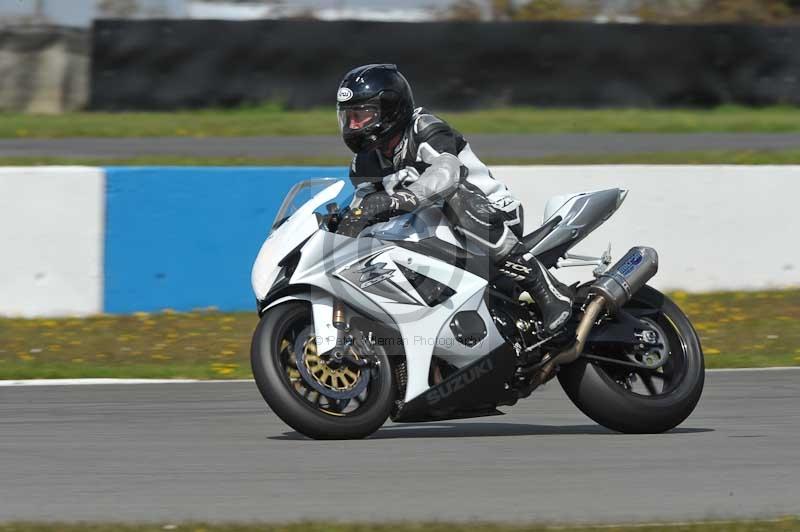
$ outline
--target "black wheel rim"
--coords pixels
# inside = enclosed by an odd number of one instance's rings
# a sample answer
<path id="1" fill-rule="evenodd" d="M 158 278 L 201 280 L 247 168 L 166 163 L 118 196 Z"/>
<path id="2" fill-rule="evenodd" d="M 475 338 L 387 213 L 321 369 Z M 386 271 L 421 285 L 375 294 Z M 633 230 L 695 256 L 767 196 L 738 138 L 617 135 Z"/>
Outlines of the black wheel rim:
<path id="1" fill-rule="evenodd" d="M 644 322 L 656 326 L 652 328 L 663 331 L 663 338 L 668 354 L 667 362 L 657 369 L 637 368 L 600 361 L 591 361 L 597 368 L 626 392 L 638 396 L 656 398 L 668 395 L 680 386 L 686 375 L 688 346 L 676 323 L 665 313 L 639 302 L 640 306 L 633 308 L 625 308 L 628 312 L 639 317 Z M 618 352 L 614 358 L 620 358 Z"/>

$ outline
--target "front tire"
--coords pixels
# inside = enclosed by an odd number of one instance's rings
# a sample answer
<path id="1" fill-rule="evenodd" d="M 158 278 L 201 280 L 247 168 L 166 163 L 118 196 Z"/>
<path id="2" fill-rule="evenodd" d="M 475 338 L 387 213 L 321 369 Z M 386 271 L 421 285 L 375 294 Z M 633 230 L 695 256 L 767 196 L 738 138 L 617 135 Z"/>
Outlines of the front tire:
<path id="1" fill-rule="evenodd" d="M 627 370 L 622 367 L 581 358 L 571 364 L 561 367 L 558 376 L 561 385 L 570 399 L 583 413 L 602 426 L 622 433 L 659 433 L 667 431 L 679 425 L 691 414 L 700 399 L 704 384 L 704 361 L 699 339 L 689 320 L 674 302 L 653 288 L 645 285 L 624 308 L 644 309 L 655 312 L 652 319 L 664 330 L 669 341 L 670 359 L 662 372 L 663 387 L 659 393 L 651 377 L 648 384 L 649 396 L 634 392 L 627 379 L 621 377 Z"/>
<path id="2" fill-rule="evenodd" d="M 347 399 L 348 404 L 359 400 L 357 408 L 347 411 L 344 407 L 340 408 L 343 401 L 332 400 L 307 385 L 298 371 L 287 365 L 287 358 L 295 353 L 287 354 L 287 345 L 291 346 L 298 336 L 313 331 L 313 321 L 310 307 L 307 303 L 294 301 L 268 309 L 255 330 L 251 346 L 251 366 L 258 389 L 269 406 L 286 424 L 302 434 L 315 439 L 357 439 L 366 437 L 381 427 L 388 417 L 394 402 L 396 389 L 388 357 L 376 347 L 373 366 L 360 371 L 370 371 L 368 384 L 362 398 Z M 319 367 L 321 358 L 317 358 L 314 363 Z M 342 380 L 338 384 L 346 383 Z"/>

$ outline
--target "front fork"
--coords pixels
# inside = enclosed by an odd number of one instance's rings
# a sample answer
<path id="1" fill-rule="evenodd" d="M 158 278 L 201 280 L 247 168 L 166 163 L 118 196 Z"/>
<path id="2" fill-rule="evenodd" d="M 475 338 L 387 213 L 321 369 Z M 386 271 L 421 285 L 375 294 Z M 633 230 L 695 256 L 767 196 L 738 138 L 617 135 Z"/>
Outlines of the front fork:
<path id="1" fill-rule="evenodd" d="M 328 362 L 329 366 L 335 369 L 344 364 L 355 368 L 366 367 L 369 363 L 369 359 L 362 354 L 361 359 L 354 351 L 354 340 L 347 322 L 345 310 L 345 306 L 342 300 L 334 297 L 333 301 L 331 322 L 336 331 L 336 339 L 335 346 L 331 352 Z"/>

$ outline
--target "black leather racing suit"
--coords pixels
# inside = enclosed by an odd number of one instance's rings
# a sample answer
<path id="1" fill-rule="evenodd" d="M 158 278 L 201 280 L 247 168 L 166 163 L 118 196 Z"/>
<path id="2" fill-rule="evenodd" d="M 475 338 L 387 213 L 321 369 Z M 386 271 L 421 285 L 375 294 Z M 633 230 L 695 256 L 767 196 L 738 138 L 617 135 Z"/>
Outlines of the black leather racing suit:
<path id="1" fill-rule="evenodd" d="M 444 121 L 422 108 L 417 108 L 390 159 L 377 150 L 360 153 L 353 158 L 349 175 L 357 191 L 351 208 L 357 209 L 376 194 L 391 195 L 401 199 L 405 212 L 428 203 L 444 202 L 445 211 L 456 230 L 487 253 L 495 265 L 494 274 L 509 277 L 517 282 L 535 298 L 542 309 L 546 326 L 553 331 L 560 327 L 569 316 L 571 302 L 564 289 L 534 257 L 518 248 L 523 229 L 523 214 L 521 204 L 502 183 L 494 179 L 490 171 L 476 156 L 463 136 Z M 339 232 L 354 232 L 364 227 L 344 219 Z M 384 221 L 399 212 L 392 210 L 376 215 L 372 213 L 370 223 Z"/>

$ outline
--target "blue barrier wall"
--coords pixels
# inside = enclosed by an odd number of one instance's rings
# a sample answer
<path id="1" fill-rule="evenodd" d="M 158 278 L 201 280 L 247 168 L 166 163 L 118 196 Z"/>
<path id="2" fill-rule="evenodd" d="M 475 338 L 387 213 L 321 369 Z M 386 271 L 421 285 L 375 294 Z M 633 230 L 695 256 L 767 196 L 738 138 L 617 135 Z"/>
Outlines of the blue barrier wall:
<path id="1" fill-rule="evenodd" d="M 104 311 L 112 314 L 165 309 L 188 310 L 212 306 L 225 310 L 251 310 L 256 305 L 250 285 L 251 267 L 276 213 L 286 194 L 295 183 L 313 177 L 347 177 L 347 167 L 197 168 L 112 167 L 106 169 L 107 182 L 104 285 Z"/>

